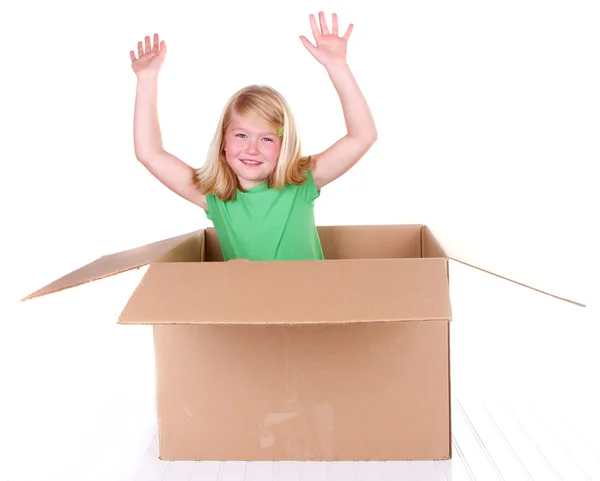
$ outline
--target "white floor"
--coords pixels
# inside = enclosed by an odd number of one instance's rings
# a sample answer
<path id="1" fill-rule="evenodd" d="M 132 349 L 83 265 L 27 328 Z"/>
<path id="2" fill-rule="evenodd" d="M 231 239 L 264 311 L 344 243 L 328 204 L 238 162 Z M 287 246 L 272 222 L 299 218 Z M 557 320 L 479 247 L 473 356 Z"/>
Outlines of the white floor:
<path id="1" fill-rule="evenodd" d="M 302 480 L 380 480 L 439 481 L 600 480 L 600 390 L 599 318 L 595 306 L 585 309 L 549 297 L 456 263 L 451 263 L 451 292 L 454 317 L 452 327 L 453 460 L 443 462 L 333 463 L 209 462 L 164 462 L 157 459 L 157 432 L 154 405 L 152 334 L 145 326 L 117 326 L 114 320 L 144 269 L 3 310 L 1 345 L 0 481 L 85 481 Z"/>

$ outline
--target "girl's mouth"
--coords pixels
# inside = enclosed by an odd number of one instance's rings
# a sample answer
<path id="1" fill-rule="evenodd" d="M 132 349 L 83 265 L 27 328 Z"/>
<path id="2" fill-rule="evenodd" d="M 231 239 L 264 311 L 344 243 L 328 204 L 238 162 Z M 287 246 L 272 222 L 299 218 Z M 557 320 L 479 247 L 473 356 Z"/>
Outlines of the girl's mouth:
<path id="1" fill-rule="evenodd" d="M 248 159 L 240 159 L 241 162 L 245 165 L 249 166 L 254 167 L 262 165 L 262 162 L 254 160 Z"/>

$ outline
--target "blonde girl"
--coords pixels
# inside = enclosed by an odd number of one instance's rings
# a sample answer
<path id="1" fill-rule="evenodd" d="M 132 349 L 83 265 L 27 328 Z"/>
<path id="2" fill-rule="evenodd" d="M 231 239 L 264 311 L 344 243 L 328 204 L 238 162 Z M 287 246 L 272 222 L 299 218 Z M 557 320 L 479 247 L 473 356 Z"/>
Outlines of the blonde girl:
<path id="1" fill-rule="evenodd" d="M 241 258 L 257 261 L 278 260 L 318 260 L 324 258 L 314 219 L 314 202 L 323 187 L 341 176 L 360 160 L 377 139 L 377 131 L 369 108 L 346 61 L 347 43 L 354 26 L 350 24 L 344 36 L 338 36 L 338 16 L 333 13 L 330 33 L 323 12 L 319 12 L 320 29 L 312 13 L 309 18 L 316 46 L 304 36 L 298 37 L 311 55 L 324 66 L 340 99 L 347 130 L 346 134 L 323 152 L 303 157 L 295 122 L 290 107 L 282 95 L 271 86 L 253 85 L 242 88 L 229 99 L 223 109 L 204 165 L 196 169 L 164 150 L 157 116 L 157 78 L 167 51 L 165 43 L 155 33 L 153 45 L 145 36 L 145 51 L 142 42 L 138 42 L 138 57 L 131 51 L 132 68 L 137 76 L 137 85 L 134 116 L 134 145 L 136 158 L 162 183 L 177 194 L 202 208 L 214 225 L 225 260 Z"/>

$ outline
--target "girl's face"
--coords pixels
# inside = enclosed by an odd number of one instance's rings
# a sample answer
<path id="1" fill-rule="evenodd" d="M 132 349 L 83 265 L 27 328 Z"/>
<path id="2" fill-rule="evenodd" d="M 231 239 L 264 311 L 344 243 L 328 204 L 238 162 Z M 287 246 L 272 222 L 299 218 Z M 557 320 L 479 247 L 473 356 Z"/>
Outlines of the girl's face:
<path id="1" fill-rule="evenodd" d="M 277 134 L 277 129 L 255 117 L 250 118 L 241 116 L 234 111 L 231 117 L 231 121 L 225 132 L 224 145 L 225 154 L 227 161 L 237 176 L 242 188 L 249 189 L 264 182 L 276 166 L 281 146 L 281 139 Z"/>

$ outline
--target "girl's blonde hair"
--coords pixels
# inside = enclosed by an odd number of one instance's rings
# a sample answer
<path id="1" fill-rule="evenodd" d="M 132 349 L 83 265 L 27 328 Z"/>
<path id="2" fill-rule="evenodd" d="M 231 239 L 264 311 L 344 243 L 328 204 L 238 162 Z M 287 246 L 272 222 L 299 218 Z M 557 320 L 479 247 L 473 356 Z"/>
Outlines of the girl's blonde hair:
<path id="1" fill-rule="evenodd" d="M 301 145 L 297 131 L 297 127 L 288 104 L 284 97 L 277 91 L 269 86 L 259 85 L 250 85 L 239 90 L 228 100 L 223 110 L 215 133 L 209 148 L 206 162 L 203 166 L 195 170 L 193 177 L 193 184 L 204 194 L 214 194 L 222 200 L 233 200 L 240 186 L 236 175 L 227 162 L 224 150 L 224 134 L 231 120 L 231 116 L 234 111 L 240 116 L 256 117 L 272 126 L 277 130 L 283 127 L 283 134 L 281 147 L 277 163 L 275 168 L 267 180 L 269 186 L 278 189 L 283 187 L 287 184 L 301 184 L 306 180 L 305 174 L 310 168 L 311 158 L 301 156 Z"/>

